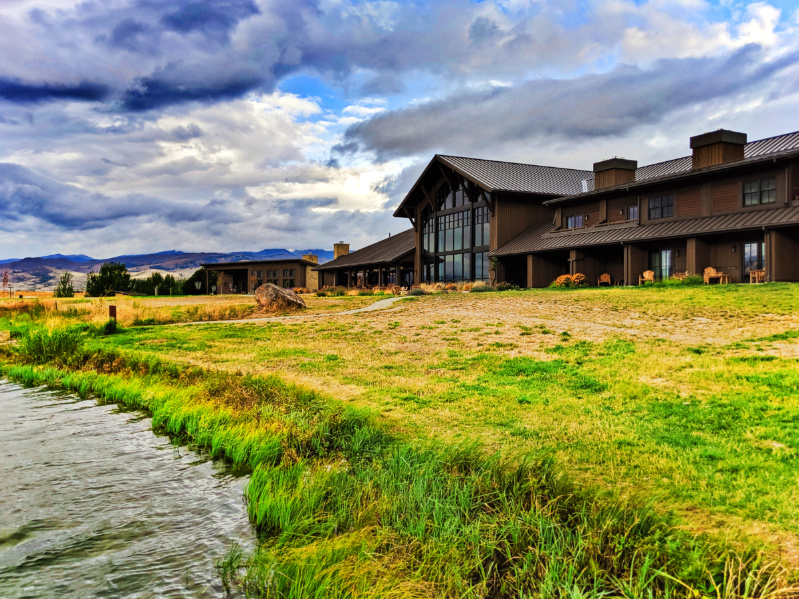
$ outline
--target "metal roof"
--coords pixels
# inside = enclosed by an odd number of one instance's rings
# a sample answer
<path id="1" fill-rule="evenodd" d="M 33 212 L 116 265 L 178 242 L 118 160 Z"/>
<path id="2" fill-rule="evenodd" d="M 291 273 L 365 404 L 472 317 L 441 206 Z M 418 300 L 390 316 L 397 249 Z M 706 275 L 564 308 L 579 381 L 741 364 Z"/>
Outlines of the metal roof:
<path id="1" fill-rule="evenodd" d="M 654 224 L 640 225 L 636 223 L 624 223 L 567 231 L 556 231 L 551 220 L 539 222 L 496 250 L 490 252 L 490 256 L 508 256 L 548 250 L 565 249 L 647 240 L 746 230 L 756 230 L 762 227 L 775 226 L 799 225 L 799 204 L 786 208 L 760 209 L 743 212 L 690 219 L 675 220 Z"/>
<path id="2" fill-rule="evenodd" d="M 313 270 L 330 270 L 340 268 L 349 268 L 376 264 L 392 264 L 415 251 L 415 240 L 414 229 L 410 229 L 345 255 L 318 267 Z"/>
<path id="3" fill-rule="evenodd" d="M 487 191 L 498 191 L 555 195 L 561 195 L 579 193 L 582 189 L 582 181 L 588 178 L 593 178 L 593 172 L 589 171 L 555 167 L 443 155 L 436 155 L 439 159 L 457 172 L 481 186 Z"/>
<path id="4" fill-rule="evenodd" d="M 587 196 L 597 195 L 612 190 L 624 189 L 670 179 L 686 174 L 700 174 L 739 167 L 746 164 L 787 154 L 794 153 L 799 149 L 799 131 L 747 143 L 744 148 L 744 159 L 738 161 L 725 163 L 699 169 L 692 169 L 692 157 L 688 156 L 641 167 L 635 170 L 635 182 L 618 185 L 595 190 L 594 185 L 593 174 L 587 185 L 587 190 L 546 201 L 547 204 L 554 204 Z"/>

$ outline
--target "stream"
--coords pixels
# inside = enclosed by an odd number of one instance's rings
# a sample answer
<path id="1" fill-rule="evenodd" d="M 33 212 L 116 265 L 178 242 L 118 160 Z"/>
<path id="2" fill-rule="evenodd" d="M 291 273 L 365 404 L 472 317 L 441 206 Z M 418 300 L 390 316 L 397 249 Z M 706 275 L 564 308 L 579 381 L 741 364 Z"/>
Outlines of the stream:
<path id="1" fill-rule="evenodd" d="M 41 388 L 25 388 L 0 379 L 0 596 L 4 599 L 56 597 L 79 598 L 227 597 L 214 566 L 235 542 L 247 550 L 255 544 L 255 533 L 247 518 L 243 490 L 248 478 L 227 464 L 171 444 L 169 438 L 152 432 L 150 419 L 141 412 L 79 398 L 73 394 Z"/>

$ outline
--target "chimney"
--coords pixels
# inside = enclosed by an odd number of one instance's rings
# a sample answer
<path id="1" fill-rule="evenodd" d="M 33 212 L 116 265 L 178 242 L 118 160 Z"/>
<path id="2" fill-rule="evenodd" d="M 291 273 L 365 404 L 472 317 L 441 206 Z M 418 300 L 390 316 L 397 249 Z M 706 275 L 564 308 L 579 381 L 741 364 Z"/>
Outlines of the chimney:
<path id="1" fill-rule="evenodd" d="M 693 150 L 692 163 L 692 168 L 697 169 L 744 159 L 744 147 L 747 142 L 747 134 L 723 129 L 695 136 L 690 138 L 690 146 Z"/>
<path id="2" fill-rule="evenodd" d="M 334 245 L 334 260 L 345 255 L 349 254 L 349 244 L 345 244 L 342 240 L 340 242 Z"/>
<path id="3" fill-rule="evenodd" d="M 598 189 L 633 182 L 635 181 L 635 172 L 637 168 L 637 161 L 620 158 L 615 158 L 594 163 L 593 168 L 595 176 L 594 189 Z"/>
<path id="4" fill-rule="evenodd" d="M 318 256 L 313 254 L 306 254 L 302 256 L 303 260 L 305 260 L 313 263 L 318 264 Z"/>

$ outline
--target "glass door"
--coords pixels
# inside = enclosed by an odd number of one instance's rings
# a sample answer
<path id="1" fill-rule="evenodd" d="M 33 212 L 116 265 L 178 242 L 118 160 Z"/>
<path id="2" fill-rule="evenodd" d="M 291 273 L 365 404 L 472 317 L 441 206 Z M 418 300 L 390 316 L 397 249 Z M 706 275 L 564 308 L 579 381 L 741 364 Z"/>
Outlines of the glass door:
<path id="1" fill-rule="evenodd" d="M 655 279 L 662 280 L 670 278 L 672 274 L 672 249 L 666 249 L 664 250 L 656 250 L 650 251 L 650 268 L 654 273 Z"/>
<path id="2" fill-rule="evenodd" d="M 763 270 L 765 266 L 765 243 L 763 242 L 744 243 L 744 274 L 748 274 L 753 270 Z"/>

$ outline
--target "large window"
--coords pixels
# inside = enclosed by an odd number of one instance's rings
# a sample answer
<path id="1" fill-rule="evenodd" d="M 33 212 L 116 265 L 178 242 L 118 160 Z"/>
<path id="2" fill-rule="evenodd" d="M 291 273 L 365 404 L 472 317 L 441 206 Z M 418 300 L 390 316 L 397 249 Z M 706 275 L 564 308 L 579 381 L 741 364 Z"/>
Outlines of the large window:
<path id="1" fill-rule="evenodd" d="M 471 214 L 469 210 L 443 215 L 438 217 L 438 251 L 443 252 L 458 251 L 464 249 L 469 248 L 471 244 L 471 230 L 470 226 Z"/>
<path id="2" fill-rule="evenodd" d="M 490 262 L 487 252 L 474 253 L 475 267 L 475 280 L 485 280 L 489 279 L 489 268 Z"/>
<path id="3" fill-rule="evenodd" d="M 423 250 L 431 253 L 435 251 L 435 220 L 432 216 L 428 216 L 424 222 L 422 231 L 423 241 Z"/>
<path id="4" fill-rule="evenodd" d="M 439 281 L 456 281 L 471 280 L 471 253 L 460 253 L 439 256 L 439 271 L 438 276 Z"/>
<path id="5" fill-rule="evenodd" d="M 267 278 L 271 279 L 275 279 L 279 277 L 279 271 L 277 270 L 267 270 Z"/>
<path id="6" fill-rule="evenodd" d="M 566 228 L 569 229 L 579 228 L 583 227 L 583 215 L 581 214 L 579 215 L 567 216 L 567 224 Z"/>
<path id="7" fill-rule="evenodd" d="M 627 220 L 633 221 L 634 220 L 638 220 L 638 212 L 639 214 L 638 208 L 639 208 L 637 204 L 635 205 L 630 205 L 628 208 Z"/>
<path id="8" fill-rule="evenodd" d="M 765 263 L 765 243 L 763 242 L 744 243 L 744 273 L 747 274 L 754 270 L 763 270 Z"/>
<path id="9" fill-rule="evenodd" d="M 295 269 L 284 269 L 283 272 L 283 277 L 285 278 L 290 277 L 294 277 L 295 275 Z"/>
<path id="10" fill-rule="evenodd" d="M 490 213 L 487 207 L 479 207 L 474 210 L 475 219 L 474 242 L 475 247 L 485 246 L 489 246 L 490 228 Z"/>
<path id="11" fill-rule="evenodd" d="M 776 179 L 772 177 L 763 179 L 744 182 L 743 187 L 743 202 L 744 206 L 750 206 L 762 204 L 776 203 Z"/>
<path id="12" fill-rule="evenodd" d="M 287 288 L 288 289 L 296 287 L 296 283 L 295 279 L 283 279 L 283 288 Z"/>
<path id="13" fill-rule="evenodd" d="M 673 217 L 674 195 L 667 195 L 665 196 L 655 197 L 649 198 L 649 219 L 651 220 Z"/>
<path id="14" fill-rule="evenodd" d="M 672 253 L 671 249 L 666 249 L 664 250 L 655 250 L 650 252 L 650 268 L 653 272 L 656 279 L 664 280 L 670 278 L 672 274 Z"/>

